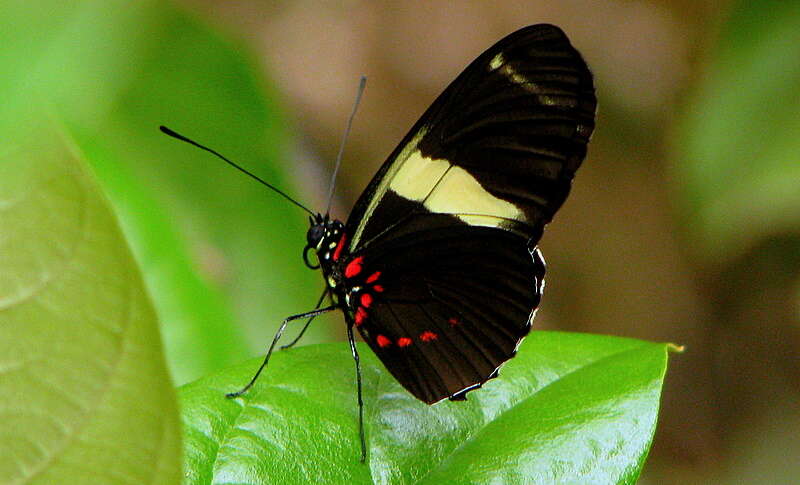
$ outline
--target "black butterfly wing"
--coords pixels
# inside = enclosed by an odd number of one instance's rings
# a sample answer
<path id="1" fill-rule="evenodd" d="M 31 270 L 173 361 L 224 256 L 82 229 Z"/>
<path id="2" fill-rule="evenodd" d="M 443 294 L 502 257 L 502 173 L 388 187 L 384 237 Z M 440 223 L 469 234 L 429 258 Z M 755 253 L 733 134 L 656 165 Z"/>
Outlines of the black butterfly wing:
<path id="1" fill-rule="evenodd" d="M 384 164 L 356 204 L 345 227 L 350 261 L 364 271 L 347 282 L 360 295 L 347 316 L 396 379 L 421 400 L 432 403 L 446 397 L 457 398 L 494 376 L 499 366 L 511 357 L 522 338 L 529 332 L 531 315 L 540 301 L 545 266 L 535 246 L 544 228 L 567 197 L 574 174 L 582 161 L 593 128 L 596 105 L 591 72 L 561 30 L 551 25 L 535 25 L 510 34 L 477 58 L 436 100 Z"/>
<path id="2" fill-rule="evenodd" d="M 396 379 L 421 401 L 433 403 L 477 387 L 495 374 L 496 369 L 513 355 L 520 341 L 529 332 L 532 309 L 537 307 L 541 296 L 545 266 L 537 250 L 529 252 L 526 239 L 515 233 L 488 227 L 473 227 L 452 216 L 428 213 L 406 218 L 396 229 L 397 233 L 384 244 L 376 241 L 360 261 L 365 272 L 359 284 L 362 296 L 356 313 L 355 324 L 364 339 Z"/>
<path id="3" fill-rule="evenodd" d="M 428 212 L 457 213 L 472 224 L 519 230 L 535 244 L 541 236 L 542 230 L 567 197 L 574 174 L 585 156 L 588 142 L 593 130 L 596 101 L 591 73 L 582 58 L 559 28 L 551 25 L 533 25 L 514 32 L 490 48 L 469 65 L 440 95 L 385 162 L 357 202 L 348 220 L 349 250 L 354 253 L 370 244 L 371 240 L 386 231 L 421 203 Z"/>

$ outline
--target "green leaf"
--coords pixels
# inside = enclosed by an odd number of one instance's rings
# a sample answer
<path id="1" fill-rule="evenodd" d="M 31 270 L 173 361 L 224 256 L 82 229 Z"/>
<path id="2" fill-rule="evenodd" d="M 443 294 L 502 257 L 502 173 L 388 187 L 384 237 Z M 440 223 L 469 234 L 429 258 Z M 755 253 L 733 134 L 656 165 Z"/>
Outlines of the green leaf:
<path id="1" fill-rule="evenodd" d="M 681 209 L 686 218 L 688 232 L 694 243 L 690 248 L 705 258 L 717 262 L 734 259 L 765 237 L 781 231 L 797 231 L 800 227 L 800 120 L 797 114 L 800 110 L 800 3 L 770 0 L 763 2 L 736 2 L 729 20 L 723 27 L 715 54 L 709 59 L 705 75 L 695 93 L 687 97 L 686 112 L 679 125 L 674 142 L 677 158 L 673 180 L 677 185 Z"/>
<path id="2" fill-rule="evenodd" d="M 260 363 L 256 360 L 180 388 L 185 433 L 186 483 L 392 483 L 634 483 L 641 471 L 654 434 L 669 345 L 620 338 L 553 332 L 534 332 L 521 346 L 518 355 L 503 367 L 499 377 L 469 395 L 468 402 L 443 402 L 428 407 L 403 390 L 365 346 L 360 346 L 365 384 L 365 418 L 369 455 L 367 464 L 360 464 L 353 361 L 345 344 L 316 345 L 277 353 L 255 387 L 241 399 L 229 400 L 223 395 L 244 385 Z"/>
<path id="3" fill-rule="evenodd" d="M 0 113 L 0 139 L 4 140 L 0 156 L 0 445 L 0 476 L 4 483 L 44 484 L 49 483 L 91 484 L 176 483 L 180 480 L 180 436 L 175 393 L 172 389 L 161 350 L 157 321 L 137 267 L 106 200 L 84 166 L 73 144 L 45 117 L 32 116 L 31 104 L 14 97 L 15 102 L 27 110 Z"/>

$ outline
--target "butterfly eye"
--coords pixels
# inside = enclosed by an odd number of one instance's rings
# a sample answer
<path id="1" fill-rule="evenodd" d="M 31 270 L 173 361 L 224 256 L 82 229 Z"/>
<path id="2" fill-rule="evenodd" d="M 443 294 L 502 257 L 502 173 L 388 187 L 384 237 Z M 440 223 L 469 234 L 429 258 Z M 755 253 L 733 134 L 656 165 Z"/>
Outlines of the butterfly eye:
<path id="1" fill-rule="evenodd" d="M 317 248 L 324 235 L 325 230 L 323 225 L 319 224 L 315 224 L 308 229 L 307 236 L 307 246 L 311 248 Z"/>

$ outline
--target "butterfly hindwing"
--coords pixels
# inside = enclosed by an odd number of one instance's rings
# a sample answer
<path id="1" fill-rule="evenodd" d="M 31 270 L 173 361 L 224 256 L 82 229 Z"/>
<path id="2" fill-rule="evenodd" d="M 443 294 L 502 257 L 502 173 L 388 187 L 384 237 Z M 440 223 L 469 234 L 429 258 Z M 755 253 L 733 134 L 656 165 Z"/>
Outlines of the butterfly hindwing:
<path id="1" fill-rule="evenodd" d="M 425 211 L 452 214 L 471 225 L 519 229 L 536 244 L 546 224 L 567 197 L 573 176 L 586 154 L 586 147 L 593 128 L 596 103 L 591 72 L 561 30 L 551 25 L 535 25 L 520 30 L 504 38 L 471 63 L 440 95 L 383 165 L 356 204 L 348 220 L 349 248 L 351 253 L 369 245 L 371 240 L 407 214 L 411 204 L 418 202 Z"/>
<path id="2" fill-rule="evenodd" d="M 473 227 L 452 216 L 428 213 L 409 217 L 397 226 L 393 238 L 375 242 L 359 261 L 363 269 L 360 280 L 352 280 L 360 289 L 361 303 L 355 311 L 357 329 L 395 378 L 419 399 L 432 403 L 479 385 L 492 376 L 496 369 L 513 355 L 519 342 L 529 331 L 531 310 L 538 305 L 543 284 L 544 264 L 537 252 L 529 253 L 525 238 L 512 232 L 486 227 Z"/>

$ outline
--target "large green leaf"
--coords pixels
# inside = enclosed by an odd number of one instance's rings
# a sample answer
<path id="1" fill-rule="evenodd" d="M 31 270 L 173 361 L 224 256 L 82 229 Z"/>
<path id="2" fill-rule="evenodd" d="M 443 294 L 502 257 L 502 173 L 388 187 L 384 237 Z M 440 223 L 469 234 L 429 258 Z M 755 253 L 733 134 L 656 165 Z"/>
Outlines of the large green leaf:
<path id="1" fill-rule="evenodd" d="M 240 388 L 260 362 L 253 361 L 180 388 L 184 422 L 187 483 L 287 484 L 294 483 L 634 483 L 640 473 L 654 433 L 669 346 L 621 338 L 552 332 L 534 332 L 522 345 L 517 356 L 504 366 L 500 376 L 469 396 L 468 402 L 443 402 L 429 407 L 410 396 L 386 371 L 366 347 L 360 347 L 365 381 L 366 429 L 369 451 L 368 464 L 360 464 L 353 362 L 345 344 L 316 345 L 277 353 L 257 385 L 241 399 L 229 400 L 223 394 Z"/>
<path id="2" fill-rule="evenodd" d="M 180 479 L 180 442 L 176 400 L 161 351 L 157 320 L 137 267 L 106 200 L 86 170 L 75 147 L 49 119 L 31 116 L 32 110 L 1 113 L 0 119 L 0 224 L 0 451 L 0 482 L 23 484 L 108 484 L 177 483 Z M 27 104 L 14 97 L 18 107 Z"/>
<path id="3" fill-rule="evenodd" d="M 759 2 L 735 2 L 730 20 L 723 27 L 716 50 L 696 91 L 687 97 L 686 110 L 674 140 L 677 157 L 674 178 L 680 197 L 679 201 L 696 252 L 711 261 L 731 260 L 763 238 L 777 232 L 800 230 L 800 113 L 800 2 L 770 0 Z"/>

